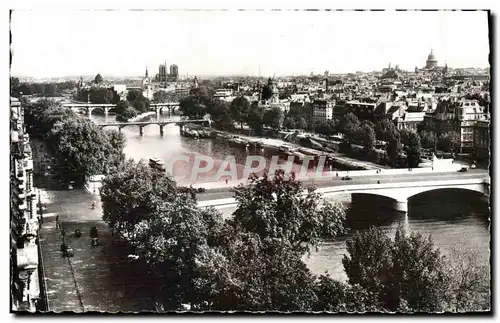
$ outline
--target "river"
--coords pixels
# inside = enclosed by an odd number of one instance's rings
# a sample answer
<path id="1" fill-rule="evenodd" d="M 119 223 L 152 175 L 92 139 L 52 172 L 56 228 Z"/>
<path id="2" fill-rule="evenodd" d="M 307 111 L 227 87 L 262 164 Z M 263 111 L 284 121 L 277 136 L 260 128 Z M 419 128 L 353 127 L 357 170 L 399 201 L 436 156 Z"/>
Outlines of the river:
<path id="1" fill-rule="evenodd" d="M 346 254 L 345 241 L 350 238 L 356 230 L 363 230 L 374 225 L 379 227 L 392 237 L 398 226 L 402 225 L 409 231 L 419 232 L 426 236 L 431 235 L 435 244 L 445 254 L 456 246 L 467 247 L 478 251 L 480 261 L 490 262 L 490 224 L 488 220 L 491 213 L 487 204 L 481 201 L 479 197 L 468 192 L 456 191 L 440 191 L 420 194 L 410 199 L 408 205 L 410 211 L 405 215 L 399 213 L 389 214 L 385 213 L 383 217 L 372 210 L 364 210 L 350 211 L 348 217 L 348 234 L 332 241 L 327 241 L 322 244 L 318 251 L 313 251 L 303 259 L 312 272 L 317 275 L 327 272 L 334 278 L 343 281 L 347 279 L 342 266 L 342 257 Z M 165 160 L 176 154 L 202 154 L 209 155 L 221 160 L 227 156 L 234 155 L 238 163 L 244 163 L 245 158 L 249 152 L 243 148 L 233 147 L 219 140 L 207 139 L 196 139 L 181 137 L 177 126 L 172 124 L 165 127 L 164 137 L 160 136 L 158 126 L 152 125 L 145 127 L 143 136 L 139 136 L 139 128 L 130 126 L 122 129 L 127 141 L 125 152 L 126 156 L 137 160 L 155 157 Z M 92 118 L 97 122 L 114 122 L 114 116 L 103 117 L 93 114 Z M 273 152 L 265 149 L 250 152 L 269 159 Z M 229 208 L 221 210 L 224 217 L 230 216 L 234 209 Z M 174 119 L 180 117 L 163 115 L 161 119 Z M 350 200 L 347 195 L 341 201 L 349 205 Z"/>

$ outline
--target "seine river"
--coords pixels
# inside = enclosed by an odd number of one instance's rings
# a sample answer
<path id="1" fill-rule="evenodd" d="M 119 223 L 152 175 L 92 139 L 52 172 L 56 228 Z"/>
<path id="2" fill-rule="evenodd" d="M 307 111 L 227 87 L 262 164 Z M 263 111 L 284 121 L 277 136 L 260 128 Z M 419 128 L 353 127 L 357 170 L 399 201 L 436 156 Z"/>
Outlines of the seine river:
<path id="1" fill-rule="evenodd" d="M 409 199 L 409 211 L 405 216 L 399 213 L 379 215 L 372 210 L 364 210 L 350 211 L 348 217 L 348 226 L 349 232 L 346 236 L 325 242 L 321 245 L 318 251 L 313 251 L 303 258 L 313 273 L 318 275 L 327 272 L 334 278 L 341 280 L 347 279 L 342 266 L 342 257 L 346 254 L 345 241 L 350 238 L 356 230 L 363 230 L 374 225 L 379 227 L 392 237 L 398 226 L 402 225 L 409 231 L 419 232 L 426 236 L 431 235 L 435 244 L 445 254 L 452 248 L 456 246 L 471 248 L 477 251 L 482 261 L 489 262 L 490 258 L 490 232 L 488 219 L 490 214 L 489 206 L 478 198 L 480 197 L 468 192 L 456 191 L 440 191 L 421 194 Z M 243 148 L 233 147 L 224 142 L 211 139 L 193 139 L 180 136 L 178 127 L 172 124 L 165 127 L 164 137 L 160 137 L 158 126 L 150 125 L 144 128 L 144 133 L 141 138 L 138 127 L 129 126 L 121 129 L 127 140 L 125 153 L 128 157 L 138 160 L 153 157 L 159 158 L 166 161 L 175 154 L 206 154 L 222 160 L 226 156 L 230 155 L 235 156 L 237 162 L 244 163 L 245 158 L 249 152 Z M 114 122 L 114 116 L 107 117 L 94 115 L 91 117 L 97 122 Z M 250 152 L 261 155 L 267 159 L 271 156 L 272 152 L 264 150 Z M 230 216 L 234 209 L 221 209 L 224 217 Z M 342 201 L 349 206 L 350 197 L 346 196 Z M 165 115 L 160 117 L 166 119 L 180 118 L 176 116 L 169 117 Z"/>

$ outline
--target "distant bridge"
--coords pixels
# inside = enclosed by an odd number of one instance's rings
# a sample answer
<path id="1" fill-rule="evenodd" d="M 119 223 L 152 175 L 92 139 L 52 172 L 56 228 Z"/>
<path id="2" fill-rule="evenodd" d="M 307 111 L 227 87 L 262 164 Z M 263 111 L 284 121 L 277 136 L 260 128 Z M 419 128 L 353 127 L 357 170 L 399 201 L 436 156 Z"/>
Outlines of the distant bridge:
<path id="1" fill-rule="evenodd" d="M 124 122 L 104 123 L 96 124 L 101 128 L 113 126 L 118 127 L 119 131 L 120 130 L 125 127 L 130 126 L 135 126 L 139 127 L 141 137 L 143 134 L 143 127 L 154 124 L 159 126 L 160 131 L 160 135 L 165 134 L 163 129 L 166 125 L 171 124 L 177 124 L 182 125 L 188 123 L 200 123 L 207 122 L 211 126 L 211 119 L 187 119 L 185 120 L 167 120 L 157 121 L 151 120 L 153 121 L 131 122 Z"/>
<path id="2" fill-rule="evenodd" d="M 67 103 L 63 103 L 62 106 L 69 108 L 75 111 L 85 110 L 88 115 L 90 116 L 93 110 L 98 109 L 104 112 L 106 116 L 111 110 L 116 108 L 116 104 L 97 104 L 81 102 L 69 102 Z M 164 109 L 168 109 L 170 114 L 174 112 L 180 106 L 180 102 L 167 102 L 165 103 L 150 103 L 149 106 L 152 111 L 156 111 L 157 114 L 161 114 Z"/>
<path id="3" fill-rule="evenodd" d="M 490 195 L 490 179 L 488 175 L 482 174 L 477 174 L 477 176 L 459 179 L 443 180 L 419 180 L 417 175 L 414 181 L 408 181 L 377 184 L 361 184 L 333 186 L 324 188 L 317 189 L 317 193 L 322 193 L 324 197 L 330 197 L 343 194 L 351 194 L 353 206 L 361 204 L 375 209 L 382 206 L 401 212 L 408 212 L 408 199 L 418 194 L 426 192 L 448 189 L 458 189 L 481 193 L 487 199 Z M 199 207 L 214 207 L 219 209 L 236 207 L 238 202 L 233 198 L 225 198 L 223 199 L 201 201 L 197 202 Z"/>

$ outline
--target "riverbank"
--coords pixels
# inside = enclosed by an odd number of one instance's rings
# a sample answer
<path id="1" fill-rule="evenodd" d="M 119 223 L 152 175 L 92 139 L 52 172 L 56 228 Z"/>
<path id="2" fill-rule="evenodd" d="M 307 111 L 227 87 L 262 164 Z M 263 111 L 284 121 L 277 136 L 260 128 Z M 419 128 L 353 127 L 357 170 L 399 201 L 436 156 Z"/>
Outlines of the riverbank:
<path id="1" fill-rule="evenodd" d="M 352 170 L 366 170 L 389 169 L 388 166 L 376 164 L 368 161 L 363 161 L 351 158 L 341 153 L 333 153 L 307 147 L 281 139 L 273 138 L 249 136 L 250 135 L 235 134 L 230 132 L 219 130 L 214 130 L 217 134 L 232 137 L 236 136 L 247 141 L 254 142 L 261 142 L 264 148 L 269 148 L 278 149 L 284 146 L 288 147 L 292 152 L 301 149 L 307 150 L 309 156 L 324 156 L 332 160 L 334 164 L 337 164 Z M 217 139 L 223 140 L 221 135 Z"/>

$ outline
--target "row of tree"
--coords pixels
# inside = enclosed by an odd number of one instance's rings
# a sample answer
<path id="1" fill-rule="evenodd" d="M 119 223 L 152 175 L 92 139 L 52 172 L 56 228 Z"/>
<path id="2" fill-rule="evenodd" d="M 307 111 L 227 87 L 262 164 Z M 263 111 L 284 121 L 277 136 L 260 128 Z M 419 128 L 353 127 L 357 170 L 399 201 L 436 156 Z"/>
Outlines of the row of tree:
<path id="1" fill-rule="evenodd" d="M 26 128 L 31 137 L 40 139 L 46 142 L 52 158 L 51 165 L 55 177 L 65 184 L 72 181 L 77 185 L 81 185 L 92 175 L 111 173 L 124 161 L 123 149 L 125 145 L 125 137 L 117 131 L 111 130 L 104 131 L 87 118 L 75 113 L 70 109 L 64 108 L 48 100 L 42 100 L 36 103 L 28 104 L 24 107 Z"/>
<path id="2" fill-rule="evenodd" d="M 99 87 L 92 87 L 88 88 L 83 88 L 78 90 L 75 96 L 75 100 L 83 102 L 89 102 L 93 104 L 116 104 L 120 101 L 120 97 L 118 93 L 111 88 Z"/>
<path id="3" fill-rule="evenodd" d="M 259 134 L 265 125 L 275 129 L 280 128 L 283 122 L 284 116 L 283 112 L 278 108 L 266 110 L 258 106 L 257 102 L 250 103 L 245 97 L 241 96 L 237 97 L 230 103 L 213 98 L 213 89 L 202 86 L 191 91 L 190 95 L 180 100 L 180 110 L 184 116 L 192 118 L 201 118 L 207 114 L 211 116 L 215 127 L 225 130 L 234 130 L 234 123 L 238 123 L 242 128 L 245 123 Z"/>
<path id="4" fill-rule="evenodd" d="M 69 90 L 73 90 L 77 86 L 75 82 L 71 81 L 62 82 L 42 83 L 31 83 L 25 82 L 21 83 L 18 78 L 14 77 L 10 77 L 10 95 L 14 97 L 20 97 L 22 92 L 22 95 L 36 95 L 48 97 L 54 97 L 59 96 L 65 91 Z"/>
<path id="5" fill-rule="evenodd" d="M 489 280 L 487 268 L 479 266 L 471 257 L 465 266 L 451 262 L 436 249 L 431 240 L 414 233 L 408 235 L 400 228 L 394 240 L 388 238 L 382 231 L 375 229 L 357 233 L 347 246 L 348 255 L 344 256 L 343 265 L 348 277 L 348 283 L 339 282 L 326 275 L 317 277 L 310 272 L 303 260 L 304 255 L 319 246 L 324 239 L 332 239 L 344 233 L 345 209 L 339 204 L 328 204 L 312 187 L 304 197 L 302 185 L 291 176 L 287 178 L 279 170 L 273 178 L 255 178 L 253 185 L 237 188 L 234 194 L 239 205 L 230 219 L 223 220 L 215 209 L 197 209 L 195 197 L 185 194 L 163 173 L 153 170 L 144 164 L 127 161 L 117 171 L 106 178 L 101 191 L 104 220 L 121 231 L 150 270 L 148 274 L 160 308 L 164 310 L 179 310 L 182 304 L 190 304 L 192 310 L 299 311 L 363 312 L 368 311 L 440 311 L 485 310 L 489 308 Z"/>

